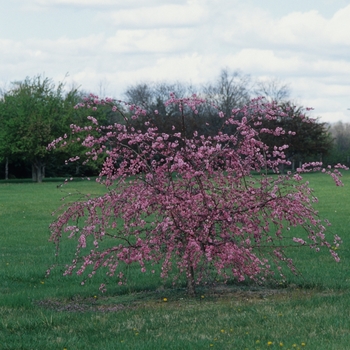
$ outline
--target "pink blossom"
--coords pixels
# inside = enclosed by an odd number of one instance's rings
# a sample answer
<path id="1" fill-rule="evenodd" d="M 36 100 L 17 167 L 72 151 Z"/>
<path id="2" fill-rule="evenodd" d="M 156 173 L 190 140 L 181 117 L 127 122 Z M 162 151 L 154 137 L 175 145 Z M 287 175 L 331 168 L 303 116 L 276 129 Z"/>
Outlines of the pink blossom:
<path id="1" fill-rule="evenodd" d="M 212 273 L 212 268 L 225 279 L 243 281 L 247 278 L 262 281 L 274 273 L 274 266 L 281 272 L 283 266 L 296 273 L 294 262 L 288 258 L 283 247 L 292 227 L 302 227 L 305 233 L 289 240 L 304 246 L 309 246 L 317 251 L 324 248 L 328 249 L 335 260 L 340 261 L 326 237 L 326 230 L 312 205 L 315 200 L 308 184 L 302 181 L 304 172 L 321 171 L 331 176 L 337 185 L 342 185 L 340 169 L 346 169 L 338 164 L 334 170 L 324 169 L 321 162 L 312 162 L 301 165 L 294 174 L 290 171 L 285 176 L 279 173 L 280 165 L 290 164 L 285 155 L 288 144 L 271 149 L 259 139 L 262 133 L 280 137 L 290 132 L 281 128 L 261 128 L 261 119 L 274 120 L 285 117 L 285 113 L 274 103 L 269 104 L 260 99 L 252 100 L 248 106 L 232 111 L 232 116 L 225 116 L 221 110 L 215 114 L 222 125 L 233 125 L 238 131 L 234 134 L 225 134 L 222 128 L 213 136 L 206 136 L 196 130 L 190 138 L 185 132 L 185 126 L 176 130 L 172 125 L 172 133 L 166 134 L 154 126 L 153 120 L 142 107 L 127 105 L 132 118 L 147 126 L 147 131 L 141 132 L 114 103 L 111 99 L 100 99 L 92 94 L 77 108 L 96 108 L 100 105 L 109 105 L 114 112 L 119 113 L 125 122 L 102 127 L 94 117 L 88 117 L 92 125 L 88 127 L 71 126 L 71 133 L 79 136 L 74 140 L 87 149 L 86 159 L 102 165 L 97 181 L 106 186 L 105 194 L 87 197 L 64 207 L 51 226 L 51 239 L 56 245 L 58 254 L 61 241 L 66 237 L 78 241 L 74 258 L 63 274 L 69 275 L 75 272 L 79 275 L 88 274 L 94 277 L 96 270 L 104 270 L 107 276 L 119 276 L 119 284 L 126 283 L 122 269 L 125 264 L 137 264 L 143 273 L 150 265 L 161 264 L 161 277 L 166 278 L 174 271 L 175 280 L 184 275 L 192 289 Z M 165 105 L 176 104 L 183 115 L 185 124 L 187 115 L 201 111 L 205 101 L 197 96 L 179 99 L 172 93 Z M 70 141 L 68 135 L 50 143 L 50 149 Z M 336 235 L 331 241 L 336 246 L 342 242 Z M 80 157 L 72 156 L 66 163 L 77 161 Z M 267 170 L 274 172 L 276 176 L 267 175 Z M 100 290 L 105 292 L 105 285 L 101 284 Z M 263 175 L 252 175 L 253 171 Z"/>

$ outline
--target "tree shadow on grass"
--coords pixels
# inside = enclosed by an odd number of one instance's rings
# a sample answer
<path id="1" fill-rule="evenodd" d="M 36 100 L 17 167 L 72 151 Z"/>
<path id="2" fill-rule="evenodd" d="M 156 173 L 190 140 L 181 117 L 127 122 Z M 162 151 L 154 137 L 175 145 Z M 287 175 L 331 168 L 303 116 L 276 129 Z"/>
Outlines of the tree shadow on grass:
<path id="1" fill-rule="evenodd" d="M 41 300 L 34 303 L 42 308 L 60 312 L 93 312 L 97 313 L 130 311 L 133 310 L 149 308 L 155 309 L 164 306 L 166 303 L 169 307 L 190 306 L 198 306 L 201 304 L 228 302 L 234 302 L 238 304 L 255 304 L 272 301 L 285 301 L 295 299 L 307 299 L 316 296 L 326 296 L 343 294 L 342 291 L 327 290 L 308 287 L 304 288 L 295 284 L 274 286 L 272 285 L 261 286 L 257 285 L 253 286 L 225 284 L 218 284 L 214 286 L 202 286 L 198 287 L 196 296 L 189 296 L 186 291 L 186 288 L 160 288 L 155 291 L 146 290 L 120 295 L 103 295 L 88 297 L 83 297 L 78 295 L 68 299 L 58 298 Z"/>

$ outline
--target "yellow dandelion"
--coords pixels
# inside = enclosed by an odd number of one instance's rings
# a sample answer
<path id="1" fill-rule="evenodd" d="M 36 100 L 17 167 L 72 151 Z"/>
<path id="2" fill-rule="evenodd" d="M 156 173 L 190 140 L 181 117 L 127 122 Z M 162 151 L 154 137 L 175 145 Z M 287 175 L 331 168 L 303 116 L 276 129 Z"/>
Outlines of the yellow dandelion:
<path id="1" fill-rule="evenodd" d="M 39 283 L 43 284 L 46 282 L 42 281 Z"/>
<path id="2" fill-rule="evenodd" d="M 284 344 L 281 342 L 280 341 L 279 346 L 283 347 Z"/>
<path id="3" fill-rule="evenodd" d="M 223 329 L 221 329 L 221 333 L 225 333 L 225 330 Z"/>
<path id="4" fill-rule="evenodd" d="M 201 295 L 201 298 L 204 299 L 206 297 L 203 295 Z"/>
<path id="5" fill-rule="evenodd" d="M 305 346 L 307 344 L 303 342 L 302 341 L 301 346 Z"/>
<path id="6" fill-rule="evenodd" d="M 270 346 L 274 343 L 272 341 L 268 341 L 267 344 L 269 346 Z"/>
<path id="7" fill-rule="evenodd" d="M 163 298 L 163 301 L 166 302 L 169 300 L 167 298 Z"/>

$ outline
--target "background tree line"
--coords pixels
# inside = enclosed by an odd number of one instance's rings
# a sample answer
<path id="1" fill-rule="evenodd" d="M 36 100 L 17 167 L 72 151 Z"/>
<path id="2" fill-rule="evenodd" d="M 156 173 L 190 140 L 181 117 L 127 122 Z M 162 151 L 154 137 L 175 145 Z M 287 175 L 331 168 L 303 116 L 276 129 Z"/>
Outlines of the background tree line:
<path id="1" fill-rule="evenodd" d="M 81 166 L 84 159 L 84 150 L 78 146 L 74 146 L 54 152 L 47 152 L 47 146 L 53 140 L 69 132 L 71 124 L 88 125 L 86 115 L 74 107 L 83 100 L 84 93 L 76 88 L 66 89 L 63 83 L 56 84 L 50 79 L 37 76 L 33 78 L 27 78 L 23 81 L 12 83 L 10 89 L 1 93 L 0 106 L 0 151 L 1 177 L 6 179 L 17 177 L 21 178 L 30 177 L 36 182 L 41 182 L 44 177 L 68 176 L 74 174 L 92 175 L 96 173 L 96 166 Z M 111 121 L 110 116 L 111 112 L 103 109 L 97 113 L 92 111 L 92 115 L 98 118 L 101 123 L 109 124 Z M 79 154 L 82 161 L 77 163 L 74 170 L 71 165 L 64 165 L 64 160 L 68 158 L 73 154 Z"/>
<path id="2" fill-rule="evenodd" d="M 181 122 L 181 114 L 178 107 L 165 106 L 171 92 L 179 98 L 195 94 L 208 100 L 208 104 L 200 110 L 191 112 L 186 123 L 186 133 L 191 136 L 195 130 L 206 135 L 216 134 L 218 118 L 215 118 L 215 110 L 211 105 L 217 106 L 225 115 L 229 115 L 233 109 L 240 109 L 254 97 L 261 96 L 280 105 L 286 113 L 286 117 L 276 120 L 274 127 L 286 128 L 295 132 L 295 136 L 287 135 L 281 138 L 271 137 L 268 133 L 263 141 L 272 147 L 286 142 L 291 145 L 286 154 L 294 166 L 300 162 L 321 159 L 329 164 L 341 162 L 349 165 L 350 149 L 350 128 L 348 124 L 338 123 L 331 126 L 321 122 L 309 123 L 310 117 L 304 107 L 295 104 L 290 100 L 290 87 L 275 79 L 265 81 L 253 82 L 250 76 L 237 71 L 223 69 L 216 80 L 199 86 L 178 82 L 171 83 L 157 82 L 140 83 L 127 87 L 123 100 L 129 103 L 142 106 L 147 112 L 147 116 L 160 130 L 171 134 L 172 126 L 179 126 Z M 77 175 L 97 175 L 96 165 L 83 165 L 85 150 L 77 145 L 49 153 L 45 148 L 52 140 L 68 133 L 71 124 L 89 125 L 86 115 L 79 109 L 73 107 L 82 102 L 86 93 L 76 88 L 67 89 L 63 83 L 56 84 L 49 78 L 37 76 L 12 83 L 9 89 L 1 91 L 0 102 L 0 174 L 1 178 L 32 177 L 33 181 L 41 182 L 44 176 L 51 177 Z M 91 115 L 99 120 L 100 124 L 112 124 L 117 115 L 107 107 L 95 111 L 91 110 Z M 64 160 L 74 155 L 80 155 L 80 161 L 75 164 L 75 168 L 64 164 Z M 261 127 L 272 127 L 271 122 L 263 120 Z M 145 128 L 145 124 L 137 120 L 134 127 Z M 130 114 L 130 110 L 122 106 L 126 114 Z M 235 132 L 229 126 L 225 132 Z"/>
<path id="3" fill-rule="evenodd" d="M 350 123 L 344 123 L 339 121 L 330 125 L 329 124 L 329 129 L 331 136 L 333 140 L 332 146 L 330 150 L 325 157 L 324 160 L 327 164 L 333 164 L 342 163 L 348 165 L 350 164 Z"/>

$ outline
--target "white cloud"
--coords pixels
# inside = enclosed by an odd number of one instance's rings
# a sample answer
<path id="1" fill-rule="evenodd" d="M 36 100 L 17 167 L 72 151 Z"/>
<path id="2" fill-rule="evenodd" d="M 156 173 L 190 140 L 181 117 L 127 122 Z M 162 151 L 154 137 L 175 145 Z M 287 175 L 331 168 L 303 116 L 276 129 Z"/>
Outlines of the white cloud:
<path id="1" fill-rule="evenodd" d="M 105 49 L 110 52 L 121 53 L 168 53 L 172 52 L 174 53 L 183 51 L 184 47 L 188 47 L 188 43 L 191 39 L 187 36 L 188 32 L 180 29 L 175 31 L 167 29 L 154 29 L 146 31 L 140 30 L 118 30 L 115 36 L 111 37 L 106 40 Z"/>
<path id="2" fill-rule="evenodd" d="M 292 57 L 288 56 L 286 57 L 277 54 L 271 50 L 247 49 L 243 49 L 237 53 L 230 55 L 226 56 L 223 61 L 225 65 L 237 67 L 247 72 L 255 73 L 262 72 L 266 72 L 272 74 L 278 75 L 286 72 L 291 73 L 299 71 L 303 62 L 296 56 Z"/>
<path id="3" fill-rule="evenodd" d="M 222 39 L 229 43 L 242 46 L 251 45 L 255 47 L 269 49 L 283 48 L 290 51 L 301 50 L 305 52 L 313 52 L 315 51 L 324 53 L 331 52 L 335 46 L 350 45 L 350 36 L 346 34 L 350 33 L 350 5 L 335 13 L 329 20 L 325 18 L 316 10 L 305 12 L 293 12 L 277 19 L 273 18 L 271 14 L 265 10 L 259 9 L 250 9 L 250 13 L 246 8 L 241 8 L 237 11 L 229 11 L 223 16 L 222 20 L 218 25 L 223 32 Z M 223 28 L 227 28 L 226 32 Z"/>
<path id="4" fill-rule="evenodd" d="M 96 91 L 100 81 L 107 81 L 111 93 L 120 94 L 129 85 L 142 81 L 160 80 L 190 82 L 198 84 L 214 80 L 222 68 L 239 69 L 255 78 L 276 77 L 291 85 L 292 93 L 302 104 L 315 107 L 319 114 L 337 118 L 349 108 L 350 64 L 349 54 L 350 50 L 350 4 L 326 16 L 316 7 L 319 2 L 313 1 L 315 8 L 309 7 L 306 12 L 299 7 L 292 11 L 277 15 L 272 5 L 278 0 L 270 0 L 263 3 L 256 0 L 239 1 L 217 0 L 144 0 L 40 0 L 32 1 L 18 0 L 10 4 L 36 5 L 41 11 L 18 18 L 16 22 L 7 21 L 5 29 L 10 26 L 6 32 L 0 28 L 0 55 L 2 64 L 0 68 L 1 82 L 17 80 L 43 72 L 49 77 L 61 81 L 67 71 L 72 79 L 86 90 Z M 0 13 L 0 27 L 1 20 L 5 15 Z M 19 10 L 18 16 L 24 14 Z"/>
<path id="5" fill-rule="evenodd" d="M 316 60 L 312 63 L 310 65 L 310 69 L 311 69 L 320 76 L 328 75 L 329 76 L 338 76 L 338 79 L 342 80 L 345 78 L 348 82 L 349 84 L 350 70 L 350 61 L 341 60 L 337 60 L 325 59 L 323 60 Z"/>
<path id="6" fill-rule="evenodd" d="M 164 80 L 169 81 L 178 81 L 187 83 L 191 81 L 194 81 L 198 83 L 205 83 L 207 75 L 202 73 L 210 63 L 213 63 L 211 57 L 206 57 L 196 54 L 191 54 L 189 55 L 185 54 L 183 55 L 179 55 L 169 58 L 165 58 L 165 57 L 157 59 L 151 67 L 143 67 L 130 72 L 126 76 L 128 80 L 138 81 L 143 80 L 148 81 L 152 80 L 157 81 L 157 80 L 162 81 Z"/>
<path id="7" fill-rule="evenodd" d="M 64 6 L 77 6 L 85 8 L 88 7 L 98 8 L 100 9 L 105 6 L 109 7 L 120 8 L 133 8 L 136 6 L 143 6 L 141 7 L 149 6 L 153 6 L 164 2 L 161 0 L 35 0 L 35 4 L 39 6 L 50 7 L 59 6 L 63 5 Z M 171 0 L 170 3 L 182 3 L 186 2 L 186 0 Z"/>
<path id="8" fill-rule="evenodd" d="M 207 14 L 207 10 L 203 7 L 196 3 L 193 2 L 185 5 L 179 5 L 169 4 L 151 7 L 140 7 L 132 9 L 116 11 L 109 15 L 114 25 L 119 28 L 135 28 L 139 29 L 144 28 L 154 28 L 175 27 L 192 26 L 196 25 L 205 18 Z"/>
<path id="9" fill-rule="evenodd" d="M 348 6 L 336 12 L 330 21 L 328 28 L 328 36 L 331 42 L 335 44 L 345 45 L 350 46 L 350 35 L 349 37 L 350 29 L 350 20 L 349 22 L 350 14 L 350 4 Z"/>
<path id="10" fill-rule="evenodd" d="M 112 5 L 116 3 L 118 3 L 118 1 L 110 0 L 98 0 L 100 1 L 92 0 L 37 0 L 34 2 L 38 5 L 45 6 L 52 6 L 64 4 L 65 5 L 72 5 L 89 6 L 93 5 L 95 6 L 99 6 Z"/>

